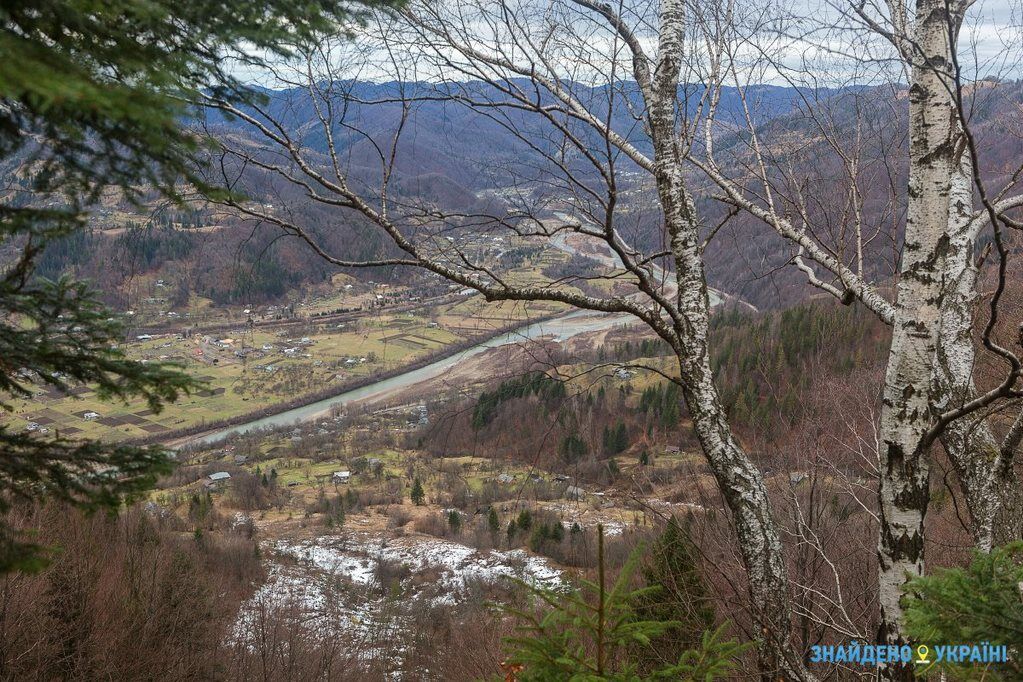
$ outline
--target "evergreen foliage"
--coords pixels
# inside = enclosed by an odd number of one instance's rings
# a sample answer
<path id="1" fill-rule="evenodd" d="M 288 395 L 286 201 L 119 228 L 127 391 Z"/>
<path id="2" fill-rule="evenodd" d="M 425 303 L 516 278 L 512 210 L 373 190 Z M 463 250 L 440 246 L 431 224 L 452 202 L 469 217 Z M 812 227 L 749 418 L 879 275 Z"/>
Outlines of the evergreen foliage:
<path id="1" fill-rule="evenodd" d="M 799 395 L 808 388 L 814 373 L 805 371 L 808 361 L 813 360 L 831 373 L 840 376 L 863 364 L 878 364 L 887 346 L 883 341 L 889 332 L 874 316 L 860 308 L 835 305 L 806 304 L 787 309 L 778 314 L 753 318 L 747 313 L 736 310 L 723 312 L 712 319 L 713 349 L 712 366 L 722 393 L 722 399 L 734 423 L 748 426 L 763 434 L 777 433 L 798 418 Z"/>
<path id="2" fill-rule="evenodd" d="M 604 455 L 614 455 L 619 454 L 628 448 L 629 442 L 627 429 L 624 421 L 619 420 L 614 426 L 608 425 L 604 427 L 602 437 L 603 449 Z"/>
<path id="3" fill-rule="evenodd" d="M 546 548 L 550 545 L 558 546 L 563 541 L 565 534 L 562 524 L 558 521 L 534 524 L 529 540 L 529 546 L 532 551 L 538 553 L 543 553 Z"/>
<path id="4" fill-rule="evenodd" d="M 423 487 L 419 478 L 415 478 L 410 494 L 410 498 L 413 503 L 418 506 L 424 505 L 425 497 L 425 493 Z"/>
<path id="5" fill-rule="evenodd" d="M 320 504 L 324 512 L 324 522 L 326 527 L 339 529 L 343 527 L 346 517 L 344 501 L 341 495 L 337 495 L 331 499 L 327 500 L 325 494 L 322 490 L 320 493 L 321 498 Z"/>
<path id="6" fill-rule="evenodd" d="M 983 642 L 1008 647 L 1010 661 L 1005 664 L 979 665 L 975 662 L 941 666 L 941 672 L 950 679 L 1023 680 L 1023 661 L 1019 657 L 1023 644 L 1023 542 L 1015 542 L 987 553 L 977 552 L 966 568 L 939 568 L 932 574 L 913 578 L 904 587 L 905 625 L 907 634 L 916 642 L 930 645 L 932 652 L 935 645 L 979 645 Z M 938 673 L 929 667 L 926 673 Z"/>
<path id="7" fill-rule="evenodd" d="M 676 624 L 671 621 L 644 618 L 636 611 L 635 604 L 658 588 L 631 589 L 630 584 L 641 559 L 641 548 L 632 554 L 615 582 L 609 588 L 605 574 L 603 528 L 598 526 L 598 582 L 583 581 L 582 589 L 565 593 L 521 583 L 535 602 L 547 610 L 540 616 L 532 610 L 504 607 L 504 611 L 517 618 L 519 635 L 506 639 L 508 656 L 506 665 L 521 666 L 516 678 L 521 682 L 583 682 L 659 680 L 706 681 L 722 678 L 731 669 L 731 659 L 743 651 L 744 646 L 724 638 L 725 626 L 703 633 L 697 646 L 680 654 L 676 660 L 641 671 L 642 651 Z"/>
<path id="8" fill-rule="evenodd" d="M 500 405 L 512 399 L 537 396 L 548 406 L 556 405 L 566 397 L 566 390 L 563 383 L 541 372 L 533 372 L 522 376 L 503 381 L 495 391 L 481 393 L 474 408 L 471 422 L 474 429 L 478 431 L 491 422 L 494 418 Z"/>
<path id="9" fill-rule="evenodd" d="M 677 426 L 681 413 L 681 388 L 673 382 L 660 382 L 645 389 L 640 397 L 639 411 L 644 414 L 651 415 L 662 428 L 671 428 Z"/>
<path id="10" fill-rule="evenodd" d="M 531 512 L 527 509 L 522 509 L 518 516 L 516 525 L 519 530 L 528 531 L 531 529 L 533 521 Z"/>
<path id="11" fill-rule="evenodd" d="M 492 537 L 496 538 L 496 537 L 500 530 L 500 521 L 495 507 L 489 509 L 487 522 L 489 531 Z"/>
<path id="12" fill-rule="evenodd" d="M 589 449 L 586 443 L 578 433 L 570 433 L 563 438 L 559 446 L 559 453 L 562 459 L 569 464 L 577 462 L 588 454 Z"/>
<path id="13" fill-rule="evenodd" d="M 449 527 L 454 534 L 458 534 L 461 530 L 462 524 L 462 515 L 456 510 L 451 510 L 448 514 L 447 518 Z"/>
<path id="14" fill-rule="evenodd" d="M 715 618 L 713 608 L 694 557 L 695 548 L 680 522 L 673 516 L 669 520 L 661 534 L 651 547 L 641 571 L 646 586 L 657 589 L 643 594 L 637 599 L 636 608 L 640 617 L 650 620 L 673 621 L 674 625 L 650 640 L 651 660 L 662 662 L 677 660 L 686 651 L 699 646 L 704 632 L 713 628 Z"/>
<path id="15" fill-rule="evenodd" d="M 217 193 L 205 184 L 195 156 L 202 150 L 182 122 L 190 113 L 186 104 L 204 90 L 235 94 L 235 99 L 256 98 L 223 68 L 229 55 L 286 57 L 286 45 L 295 45 L 351 16 L 355 6 L 324 0 L 272 0 L 213 3 L 184 0 L 13 0 L 0 4 L 0 159 L 8 169 L 9 191 L 0 202 L 0 252 L 12 254 L 0 269 L 0 408 L 13 411 L 11 403 L 45 389 L 66 392 L 85 384 L 106 400 L 142 396 L 154 412 L 195 386 L 177 367 L 129 361 L 117 347 L 123 334 L 119 321 L 103 307 L 88 286 L 49 267 L 47 280 L 37 270 L 48 246 L 69 253 L 83 247 L 86 215 L 110 189 L 133 203 L 154 195 L 177 201 L 186 185 Z M 149 487 L 172 463 L 164 450 L 71 439 L 61 434 L 18 433 L 0 426 L 0 513 L 17 500 L 58 499 L 88 510 L 116 508 L 122 500 Z M 0 523 L 0 571 L 37 568 L 43 564 L 43 549 Z"/>

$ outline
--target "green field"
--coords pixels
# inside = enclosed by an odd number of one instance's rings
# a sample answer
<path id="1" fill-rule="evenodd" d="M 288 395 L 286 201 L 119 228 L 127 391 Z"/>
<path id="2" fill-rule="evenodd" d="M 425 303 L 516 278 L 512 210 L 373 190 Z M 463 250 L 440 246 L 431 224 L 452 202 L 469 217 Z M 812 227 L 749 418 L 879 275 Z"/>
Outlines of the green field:
<path id="1" fill-rule="evenodd" d="M 175 333 L 125 344 L 122 349 L 135 360 L 176 363 L 194 377 L 205 382 L 203 390 L 183 398 L 156 415 L 140 400 L 123 403 L 102 403 L 87 386 L 76 387 L 71 395 L 40 391 L 34 399 L 13 401 L 14 412 L 0 415 L 0 422 L 20 431 L 33 422 L 49 433 L 59 431 L 62 435 L 117 440 L 155 435 L 226 419 L 344 385 L 371 375 L 394 370 L 421 358 L 508 325 L 556 310 L 553 306 L 531 306 L 528 310 L 519 304 L 484 304 L 477 295 L 466 300 L 414 313 L 383 313 L 341 325 L 316 323 L 315 319 L 279 332 L 262 328 L 207 335 L 201 333 L 185 337 Z M 87 419 L 90 412 L 100 416 Z"/>

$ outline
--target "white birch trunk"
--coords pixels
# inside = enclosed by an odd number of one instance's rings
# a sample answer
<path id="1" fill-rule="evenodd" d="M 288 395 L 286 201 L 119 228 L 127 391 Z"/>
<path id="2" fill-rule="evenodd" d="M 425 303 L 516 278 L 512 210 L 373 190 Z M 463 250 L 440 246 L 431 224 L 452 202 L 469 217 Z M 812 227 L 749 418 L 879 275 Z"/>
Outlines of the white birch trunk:
<path id="1" fill-rule="evenodd" d="M 687 268 L 680 268 L 678 303 L 687 323 L 677 329 L 684 351 L 679 358 L 684 395 L 696 434 L 735 523 L 741 553 L 749 582 L 750 602 L 760 630 L 760 668 L 763 679 L 809 680 L 814 678 L 804 667 L 802 659 L 792 642 L 791 595 L 783 549 L 775 522 L 773 510 L 761 472 L 736 441 L 731 431 L 712 376 L 708 343 L 708 295 L 701 262 L 697 257 L 695 232 L 674 239 L 675 255 L 688 263 Z"/>
<path id="2" fill-rule="evenodd" d="M 715 385 L 710 364 L 709 335 L 710 306 L 701 250 L 697 210 L 684 180 L 682 155 L 677 145 L 676 122 L 679 69 L 683 50 L 684 4 L 681 0 L 662 0 L 657 60 L 646 99 L 649 126 L 654 148 L 654 171 L 676 271 L 677 307 L 682 319 L 671 324 L 678 341 L 677 352 L 686 404 L 702 449 L 735 522 L 741 554 L 748 577 L 751 607 L 761 632 L 759 662 L 763 679 L 811 680 L 815 678 L 804 668 L 801 655 L 792 644 L 791 596 L 782 546 L 762 474 L 734 439 Z"/>
<path id="3" fill-rule="evenodd" d="M 964 149 L 951 181 L 950 212 L 948 225 L 949 249 L 946 260 L 944 293 L 942 297 L 941 324 L 935 367 L 935 409 L 941 412 L 954 408 L 976 397 L 973 375 L 977 359 L 974 332 L 978 298 L 978 268 L 974 260 L 978 234 L 984 223 L 974 219 L 972 163 L 968 151 Z M 1020 492 L 1013 483 L 1011 468 L 1002 471 L 999 465 L 1000 445 L 987 419 L 982 417 L 964 418 L 950 423 L 942 437 L 942 442 L 960 481 L 970 518 L 975 547 L 981 552 L 989 552 L 995 544 L 1018 538 L 1020 533 Z"/>
<path id="4" fill-rule="evenodd" d="M 935 409 L 945 411 L 967 402 L 976 395 L 973 373 L 976 361 L 976 349 L 973 334 L 978 294 L 977 290 L 978 270 L 974 261 L 979 222 L 973 221 L 973 187 L 972 166 L 969 154 L 964 149 L 952 177 L 948 226 L 949 248 L 946 260 L 944 293 L 942 298 L 941 327 L 935 366 Z M 996 521 L 1009 493 L 996 469 L 999 445 L 986 420 L 964 418 L 951 423 L 942 437 L 942 442 L 961 483 L 971 519 L 971 528 L 977 550 L 989 552 L 995 542 Z"/>
<path id="5" fill-rule="evenodd" d="M 710 364 L 709 335 L 710 307 L 704 269 L 697 212 L 685 182 L 682 154 L 677 144 L 676 123 L 679 72 L 683 50 L 685 7 L 682 0 L 661 0 L 657 61 L 646 96 L 648 120 L 654 149 L 654 172 L 676 270 L 677 306 L 681 319 L 672 323 L 686 404 L 702 449 L 735 522 L 741 554 L 748 577 L 751 609 L 761 632 L 759 662 L 763 679 L 811 680 L 815 678 L 805 670 L 801 656 L 791 644 L 791 598 L 782 546 L 762 474 L 733 437 L 714 382 Z"/>
<path id="6" fill-rule="evenodd" d="M 910 159 L 906 235 L 898 286 L 892 344 L 887 368 L 881 417 L 879 578 L 880 642 L 898 645 L 907 644 L 902 628 L 901 590 L 908 577 L 924 573 L 924 519 L 929 502 L 928 459 L 920 444 L 932 421 L 933 367 L 941 321 L 943 278 L 948 253 L 951 180 L 957 165 L 955 110 L 950 92 L 952 66 L 946 6 L 941 0 L 920 0 L 917 5 L 914 57 L 909 95 Z M 883 668 L 882 678 L 910 680 L 914 676 L 908 665 Z"/>

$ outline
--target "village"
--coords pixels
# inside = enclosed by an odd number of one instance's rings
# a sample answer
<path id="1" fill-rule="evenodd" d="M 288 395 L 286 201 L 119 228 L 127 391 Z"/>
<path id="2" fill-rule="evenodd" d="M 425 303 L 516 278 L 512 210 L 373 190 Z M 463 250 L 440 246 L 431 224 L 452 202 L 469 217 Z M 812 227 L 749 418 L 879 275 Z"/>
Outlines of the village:
<path id="1" fill-rule="evenodd" d="M 179 366 L 204 384 L 199 390 L 156 414 L 141 401 L 122 403 L 100 401 L 88 386 L 76 386 L 66 393 L 49 387 L 27 369 L 20 376 L 38 387 L 32 400 L 22 400 L 12 412 L 4 412 L 0 420 L 16 429 L 43 434 L 55 431 L 74 437 L 101 437 L 106 440 L 165 440 L 200 431 L 249 415 L 256 416 L 322 398 L 467 346 L 527 320 L 547 316 L 559 309 L 550 305 L 483 305 L 478 296 L 466 296 L 445 286 L 436 296 L 423 296 L 421 288 L 372 282 L 342 285 L 338 294 L 313 296 L 289 306 L 239 307 L 197 315 L 164 311 L 142 326 L 143 315 L 134 310 L 127 311 L 134 324 L 120 349 L 130 358 Z"/>
<path id="2" fill-rule="evenodd" d="M 668 518 L 699 518 L 714 501 L 711 479 L 700 457 L 667 434 L 638 440 L 604 463 L 614 468 L 614 477 L 574 467 L 559 459 L 475 454 L 456 445 L 437 453 L 438 437 L 462 402 L 492 382 L 479 367 L 516 367 L 530 355 L 523 349 L 498 348 L 444 379 L 429 381 L 381 402 L 350 405 L 327 416 L 269 429 L 251 431 L 211 444 L 196 444 L 178 450 L 179 467 L 149 497 L 152 514 L 172 514 L 199 536 L 237 533 L 240 527 L 257 541 L 269 571 L 268 578 L 240 609 L 238 633 L 260 632 L 252 624 L 274 612 L 294 613 L 309 637 L 349 642 L 374 641 L 373 650 L 359 655 L 364 666 L 367 658 L 399 679 L 410 677 L 416 646 L 409 624 L 439 609 L 474 609 L 488 599 L 510 599 L 515 579 L 557 590 L 592 568 L 599 526 L 612 553 L 626 553 Z M 589 394 L 631 395 L 624 405 L 637 410 L 641 391 L 657 383 L 650 374 L 619 368 L 588 387 Z M 591 351 L 608 340 L 609 331 L 577 336 L 555 345 L 567 353 Z"/>

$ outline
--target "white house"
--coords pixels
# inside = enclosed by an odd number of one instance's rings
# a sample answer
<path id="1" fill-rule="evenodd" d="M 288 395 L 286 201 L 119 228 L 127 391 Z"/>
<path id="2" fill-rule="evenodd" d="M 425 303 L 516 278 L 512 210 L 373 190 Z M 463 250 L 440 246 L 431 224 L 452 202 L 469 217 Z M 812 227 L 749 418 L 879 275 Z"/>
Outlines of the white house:
<path id="1" fill-rule="evenodd" d="M 215 483 L 227 480 L 231 478 L 230 473 L 225 471 L 219 471 L 221 472 L 216 472 L 208 476 L 209 481 Z"/>
<path id="2" fill-rule="evenodd" d="M 342 483 L 344 484 L 349 483 L 351 476 L 351 472 L 347 470 L 342 470 L 333 472 L 332 479 L 334 483 Z"/>
<path id="3" fill-rule="evenodd" d="M 101 416 L 99 413 L 92 411 L 87 411 L 83 416 L 84 421 L 92 421 L 97 419 Z"/>

